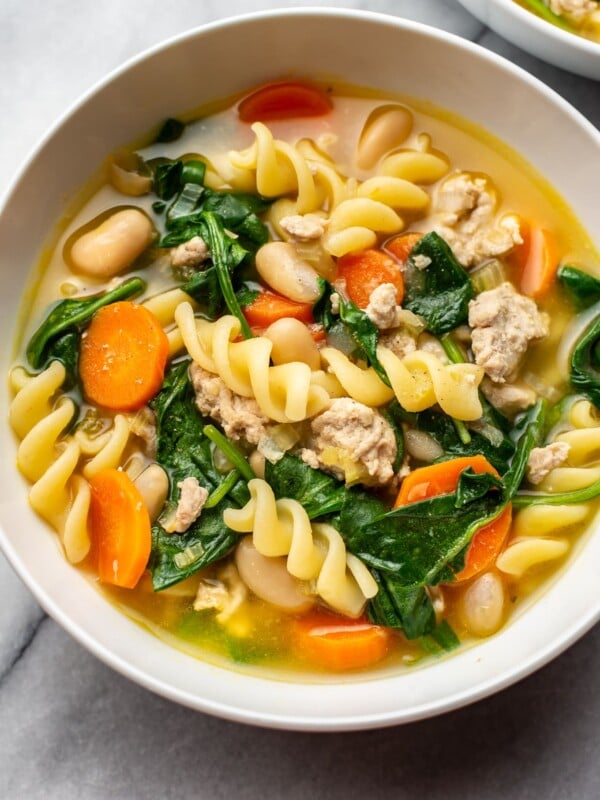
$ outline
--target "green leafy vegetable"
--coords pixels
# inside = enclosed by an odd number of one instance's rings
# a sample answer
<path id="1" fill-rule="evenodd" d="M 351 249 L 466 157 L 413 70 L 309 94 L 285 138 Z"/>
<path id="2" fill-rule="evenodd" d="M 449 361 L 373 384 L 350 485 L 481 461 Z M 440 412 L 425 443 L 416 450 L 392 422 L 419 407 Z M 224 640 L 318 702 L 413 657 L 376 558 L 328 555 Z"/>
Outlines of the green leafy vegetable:
<path id="1" fill-rule="evenodd" d="M 367 361 L 375 370 L 380 378 L 386 385 L 390 385 L 388 376 L 378 359 L 376 353 L 379 335 L 378 329 L 364 311 L 356 306 L 352 301 L 339 297 L 339 316 L 333 314 L 331 310 L 331 295 L 334 291 L 333 287 L 322 278 L 320 282 L 322 289 L 321 296 L 313 308 L 313 316 L 316 322 L 320 322 L 328 333 L 342 324 L 356 346 L 354 355 Z"/>
<path id="2" fill-rule="evenodd" d="M 571 356 L 570 369 L 570 382 L 574 389 L 590 399 L 596 407 L 600 409 L 600 314 L 590 324 L 576 344 Z"/>
<path id="3" fill-rule="evenodd" d="M 344 522 L 340 521 L 340 527 L 349 550 L 370 566 L 382 572 L 393 574 L 399 586 L 410 587 L 430 585 L 454 580 L 454 574 L 463 568 L 465 551 L 475 532 L 498 515 L 506 503 L 504 492 L 498 491 L 497 479 L 490 481 L 490 474 L 473 474 L 471 470 L 465 470 L 460 477 L 456 493 L 436 496 L 420 502 L 403 506 L 377 517 L 371 521 L 358 519 L 353 524 L 351 515 L 345 515 Z"/>
<path id="4" fill-rule="evenodd" d="M 541 18 L 571 33 L 576 33 L 576 29 L 571 25 L 565 17 L 556 14 L 545 4 L 544 0 L 522 0 L 523 4 L 531 10 L 535 14 Z"/>
<path id="5" fill-rule="evenodd" d="M 160 199 L 164 201 L 170 200 L 179 190 L 183 165 L 181 161 L 161 161 L 157 164 L 150 163 L 154 168 L 153 186 L 155 192 Z"/>
<path id="6" fill-rule="evenodd" d="M 506 497 L 508 501 L 512 498 L 522 483 L 531 451 L 541 443 L 545 427 L 545 419 L 547 407 L 546 401 L 542 399 L 517 419 L 513 434 L 516 445 L 515 452 L 509 469 L 503 477 L 506 489 Z"/>
<path id="7" fill-rule="evenodd" d="M 132 277 L 122 283 L 113 290 L 96 295 L 77 299 L 71 298 L 63 300 L 54 306 L 41 325 L 30 339 L 26 351 L 27 361 L 33 369 L 43 369 L 53 360 L 59 360 L 64 364 L 71 383 L 77 383 L 77 367 L 79 351 L 79 335 L 89 324 L 94 313 L 104 306 L 138 295 L 145 290 L 145 282 L 138 277 Z"/>
<path id="8" fill-rule="evenodd" d="M 433 632 L 436 623 L 434 610 L 424 586 L 407 587 L 397 580 L 394 575 L 383 573 L 377 570 L 371 570 L 378 585 L 378 594 L 369 602 L 368 613 L 369 619 L 374 623 L 403 630 L 408 639 L 415 639 Z"/>
<path id="9" fill-rule="evenodd" d="M 298 501 L 304 508 L 308 515 L 312 519 L 339 512 L 342 507 L 347 491 L 344 484 L 333 477 L 317 469 L 310 467 L 297 457 L 287 454 L 273 465 L 267 461 L 265 465 L 265 480 L 269 483 L 277 498 L 289 498 Z"/>
<path id="10" fill-rule="evenodd" d="M 175 141 L 180 138 L 185 128 L 185 124 L 174 118 L 167 118 L 162 125 L 160 130 L 155 140 L 156 143 L 167 143 Z"/>
<path id="11" fill-rule="evenodd" d="M 200 485 L 208 489 L 214 499 L 210 507 L 204 508 L 200 516 L 184 534 L 167 534 L 158 521 L 152 528 L 152 549 L 149 565 L 155 590 L 159 591 L 190 576 L 198 570 L 227 555 L 238 541 L 238 536 L 225 525 L 222 518 L 224 507 L 242 506 L 249 497 L 246 482 L 240 479 L 231 485 L 231 479 L 218 473 L 213 464 L 212 443 L 202 432 L 207 423 L 195 407 L 194 394 L 188 374 L 188 362 L 181 362 L 173 367 L 166 376 L 162 389 L 152 403 L 157 416 L 157 460 L 170 474 L 169 502 L 173 507 L 177 504 L 180 494 L 178 483 L 188 477 L 196 477 Z M 190 550 L 198 553 L 198 558 L 182 565 L 178 564 L 180 554 Z M 227 492 L 223 492 L 222 483 L 227 480 Z M 215 504 L 214 494 L 221 489 Z"/>
<path id="12" fill-rule="evenodd" d="M 587 502 L 599 496 L 600 496 L 600 479 L 586 487 L 576 490 L 570 492 L 547 494 L 536 492 L 518 492 L 512 499 L 513 507 L 517 509 L 523 508 L 534 505 L 567 505 Z"/>
<path id="13" fill-rule="evenodd" d="M 433 630 L 431 633 L 431 637 L 441 649 L 447 652 L 454 650 L 460 645 L 460 641 L 452 628 L 446 620 L 442 620 Z"/>
<path id="14" fill-rule="evenodd" d="M 383 415 L 391 427 L 393 431 L 396 442 L 396 456 L 393 465 L 394 471 L 398 472 L 401 468 L 404 460 L 405 448 L 404 434 L 402 425 L 403 419 L 403 413 L 398 402 L 395 398 L 383 411 Z"/>
<path id="15" fill-rule="evenodd" d="M 428 330 L 437 335 L 451 330 L 467 321 L 468 315 L 468 303 L 475 295 L 468 275 L 459 263 L 446 242 L 436 232 L 430 232 L 421 238 L 411 251 L 404 273 L 405 287 L 404 307 L 421 316 L 426 320 Z M 424 256 L 432 262 L 424 269 L 417 269 L 413 264 L 415 256 Z"/>
<path id="16" fill-rule="evenodd" d="M 593 305 L 600 300 L 600 280 L 574 267 L 567 265 L 562 265 L 558 270 L 557 277 L 569 294 L 578 310 L 583 310 Z"/>

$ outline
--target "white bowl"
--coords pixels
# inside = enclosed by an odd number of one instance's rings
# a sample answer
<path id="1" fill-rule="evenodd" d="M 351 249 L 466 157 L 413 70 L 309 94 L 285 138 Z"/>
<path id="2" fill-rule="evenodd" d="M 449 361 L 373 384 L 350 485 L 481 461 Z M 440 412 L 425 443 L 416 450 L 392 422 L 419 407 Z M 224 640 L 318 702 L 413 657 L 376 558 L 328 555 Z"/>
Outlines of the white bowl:
<path id="1" fill-rule="evenodd" d="M 390 17 L 328 9 L 296 10 L 233 19 L 192 31 L 146 53 L 112 74 L 71 110 L 36 150 L 10 192 L 0 219 L 0 271 L 3 288 L 0 328 L 4 342 L 12 341 L 29 272 L 66 204 L 106 155 L 143 134 L 163 118 L 282 75 L 336 75 L 352 83 L 425 98 L 494 132 L 549 178 L 591 232 L 599 233 L 600 135 L 583 117 L 539 82 L 490 52 L 443 32 Z M 201 662 L 163 643 L 111 606 L 61 554 L 56 538 L 26 505 L 27 486 L 14 467 L 15 440 L 7 424 L 7 394 L 0 393 L 0 432 L 3 457 L 0 467 L 0 538 L 5 554 L 44 608 L 85 646 L 111 666 L 151 690 L 196 709 L 236 720 L 267 726 L 311 730 L 359 729 L 407 722 L 461 706 L 507 686 L 547 662 L 583 634 L 600 615 L 600 535 L 588 535 L 573 552 L 568 565 L 536 602 L 519 614 L 498 635 L 423 668 L 375 679 L 347 677 L 321 684 L 269 679 Z M 2 348 L 0 372 L 6 375 L 11 357 L 9 346 Z M 498 102 L 498 85 L 511 103 Z"/>
<path id="2" fill-rule="evenodd" d="M 488 27 L 517 46 L 545 61 L 567 70 L 600 81 L 600 44 L 564 30 L 539 17 L 510 0 L 458 0 L 462 5 Z"/>

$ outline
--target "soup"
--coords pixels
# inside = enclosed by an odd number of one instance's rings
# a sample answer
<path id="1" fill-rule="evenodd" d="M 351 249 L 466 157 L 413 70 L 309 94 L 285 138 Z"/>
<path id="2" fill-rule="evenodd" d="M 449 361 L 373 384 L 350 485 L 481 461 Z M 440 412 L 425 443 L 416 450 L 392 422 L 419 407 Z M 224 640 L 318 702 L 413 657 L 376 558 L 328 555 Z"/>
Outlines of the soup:
<path id="1" fill-rule="evenodd" d="M 596 42 L 600 42 L 600 4 L 595 0 L 515 0 L 519 5 L 545 20 L 568 32 L 578 35 Z"/>
<path id="2" fill-rule="evenodd" d="M 598 259 L 589 238 L 549 186 L 514 154 L 483 132 L 415 101 L 320 84 L 272 84 L 187 123 L 168 119 L 149 144 L 115 154 L 103 171 L 104 183 L 76 212 L 43 266 L 19 361 L 11 372 L 11 423 L 20 441 L 17 466 L 31 483 L 31 506 L 57 531 L 66 555 L 134 618 L 177 646 L 220 663 L 254 663 L 307 675 L 410 665 L 500 630 L 523 599 L 543 585 L 567 557 L 575 537 L 591 524 L 600 487 L 597 351 L 600 291 Z"/>

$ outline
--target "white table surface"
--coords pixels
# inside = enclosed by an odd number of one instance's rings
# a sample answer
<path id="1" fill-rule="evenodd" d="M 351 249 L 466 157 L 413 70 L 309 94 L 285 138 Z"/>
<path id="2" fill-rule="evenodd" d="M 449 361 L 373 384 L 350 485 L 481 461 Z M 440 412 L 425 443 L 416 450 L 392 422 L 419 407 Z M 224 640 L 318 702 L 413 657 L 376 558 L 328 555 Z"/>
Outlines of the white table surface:
<path id="1" fill-rule="evenodd" d="M 477 800 L 600 799 L 600 630 L 599 626 L 554 662 L 517 685 L 471 707 L 421 723 L 379 731 L 329 735 L 276 732 L 237 725 L 179 707 L 129 682 L 93 657 L 46 616 L 0 555 L 0 799 L 56 800 L 120 798 L 237 798 L 312 798 L 409 798 Z M 600 85 L 545 64 L 510 45 L 481 25 L 452 0 L 373 0 L 369 2 L 248 2 L 244 0 L 107 0 L 0 0 L 0 196 L 39 137 L 79 95 L 123 61 L 165 38 L 209 21 L 246 12 L 277 7 L 319 5 L 368 9 L 422 21 L 463 36 L 509 58 L 546 82 L 600 127 Z"/>

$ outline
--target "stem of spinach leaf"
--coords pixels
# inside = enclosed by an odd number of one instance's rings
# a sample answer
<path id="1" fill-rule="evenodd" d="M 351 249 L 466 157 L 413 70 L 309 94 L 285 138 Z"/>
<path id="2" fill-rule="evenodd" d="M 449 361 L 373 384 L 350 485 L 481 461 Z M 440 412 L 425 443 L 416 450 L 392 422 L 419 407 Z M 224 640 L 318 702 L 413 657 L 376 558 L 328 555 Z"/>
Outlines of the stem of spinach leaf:
<path id="1" fill-rule="evenodd" d="M 252 469 L 241 452 L 213 425 L 208 425 L 203 428 L 203 434 L 218 447 L 239 472 L 246 480 L 250 480 L 256 477 Z"/>
<path id="2" fill-rule="evenodd" d="M 242 312 L 234 291 L 227 261 L 226 234 L 221 223 L 214 212 L 206 211 L 203 215 L 209 240 L 208 242 L 212 260 L 215 267 L 222 294 L 228 309 L 240 322 L 242 333 L 245 339 L 253 338 L 252 332 Z"/>
<path id="3" fill-rule="evenodd" d="M 229 473 L 218 487 L 214 489 L 208 497 L 204 505 L 204 508 L 211 508 L 217 505 L 233 488 L 240 477 L 240 473 L 238 469 L 232 469 Z"/>
<path id="4" fill-rule="evenodd" d="M 519 492 L 513 497 L 512 502 L 514 508 L 519 509 L 534 505 L 566 505 L 590 501 L 600 495 L 600 480 L 598 480 L 588 486 L 581 489 L 569 492 L 552 494 L 546 494 Z"/>

